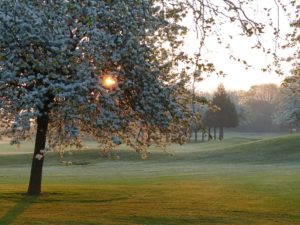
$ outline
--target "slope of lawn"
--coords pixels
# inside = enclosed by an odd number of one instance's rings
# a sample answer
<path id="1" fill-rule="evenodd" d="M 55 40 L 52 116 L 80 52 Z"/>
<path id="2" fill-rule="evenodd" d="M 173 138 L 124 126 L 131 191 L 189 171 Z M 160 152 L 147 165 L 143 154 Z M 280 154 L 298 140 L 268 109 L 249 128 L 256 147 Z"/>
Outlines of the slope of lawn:
<path id="1" fill-rule="evenodd" d="M 240 163 L 263 164 L 286 163 L 291 163 L 300 164 L 300 135 L 288 135 L 290 136 L 285 136 L 260 140 L 252 140 L 254 141 L 233 145 L 235 146 L 224 146 L 223 148 L 213 152 L 211 151 L 207 151 L 202 154 L 197 154 L 197 160 L 205 162 L 232 163 Z"/>
<path id="2" fill-rule="evenodd" d="M 260 224 L 296 225 L 300 224 L 300 134 L 275 137 L 267 135 L 238 135 L 234 134 L 223 141 L 199 143 L 190 143 L 182 146 L 172 145 L 165 151 L 151 149 L 150 156 L 148 160 L 141 160 L 136 153 L 123 146 L 116 153 L 120 156 L 119 160 L 103 158 L 95 149 L 96 145 L 92 143 L 87 143 L 89 150 L 81 151 L 72 151 L 65 154 L 64 160 L 74 162 L 69 166 L 63 166 L 59 157 L 54 153 L 48 153 L 45 163 L 43 186 L 43 194 L 37 198 L 28 197 L 23 194 L 26 190 L 30 169 L 31 154 L 28 153 L 32 144 L 21 145 L 19 150 L 13 149 L 6 143 L 0 144 L 0 224 L 39 224 L 43 225 L 66 224 L 125 224 L 173 225 L 184 224 Z"/>

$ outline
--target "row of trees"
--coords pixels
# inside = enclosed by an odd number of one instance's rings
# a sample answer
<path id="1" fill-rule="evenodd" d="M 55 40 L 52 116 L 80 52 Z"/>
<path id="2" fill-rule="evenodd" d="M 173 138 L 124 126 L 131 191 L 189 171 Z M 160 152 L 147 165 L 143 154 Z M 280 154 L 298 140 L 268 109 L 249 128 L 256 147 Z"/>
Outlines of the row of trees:
<path id="1" fill-rule="evenodd" d="M 204 141 L 206 135 L 208 140 L 217 139 L 217 130 L 218 132 L 218 139 L 221 140 L 224 138 L 224 127 L 234 127 L 238 126 L 239 122 L 239 115 L 236 106 L 232 100 L 230 95 L 226 92 L 225 87 L 221 84 L 218 88 L 216 92 L 212 95 L 208 93 L 202 94 L 202 98 L 205 98 L 207 104 L 203 104 L 203 101 L 194 102 L 194 105 L 190 106 L 193 107 L 195 112 L 194 115 L 198 115 L 199 119 L 198 120 L 192 119 L 189 126 L 190 134 L 190 140 L 193 133 L 196 141 L 198 140 L 198 132 L 201 131 L 202 135 L 202 141 Z"/>
<path id="2" fill-rule="evenodd" d="M 282 87 L 274 84 L 265 84 L 252 86 L 248 91 L 237 91 L 227 92 L 222 84 L 213 95 L 205 94 L 206 98 L 211 99 L 211 105 L 215 107 L 201 106 L 203 107 L 197 107 L 198 112 L 202 115 L 202 121 L 197 124 L 193 124 L 190 128 L 193 132 L 197 141 L 197 131 L 201 131 L 203 135 L 207 135 L 208 140 L 211 139 L 216 139 L 216 131 L 219 130 L 219 140 L 222 140 L 224 136 L 224 127 L 230 128 L 235 127 L 235 131 L 248 131 L 257 132 L 261 131 L 268 132 L 294 130 L 299 128 L 300 124 L 300 103 L 299 84 L 292 82 L 289 83 L 285 82 Z M 213 128 L 213 135 L 211 135 L 211 131 Z M 286 79 L 294 78 L 293 76 Z"/>
<path id="3" fill-rule="evenodd" d="M 274 84 L 264 84 L 251 87 L 250 91 L 242 92 L 233 92 L 232 95 L 234 100 L 243 113 L 243 122 L 238 129 L 242 131 L 274 131 L 285 130 L 299 127 L 300 121 L 299 122 L 300 117 L 299 102 L 300 99 L 299 94 L 292 90 L 295 84 L 286 87 L 282 86 L 278 86 Z"/>

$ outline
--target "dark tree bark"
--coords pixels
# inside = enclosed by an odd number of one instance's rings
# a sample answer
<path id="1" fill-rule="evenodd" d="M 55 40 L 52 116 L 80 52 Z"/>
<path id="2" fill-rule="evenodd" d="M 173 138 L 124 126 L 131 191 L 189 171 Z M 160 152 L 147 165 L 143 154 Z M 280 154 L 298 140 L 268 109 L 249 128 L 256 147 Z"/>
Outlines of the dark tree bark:
<path id="1" fill-rule="evenodd" d="M 40 151 L 45 149 L 46 140 L 46 136 L 49 120 L 48 109 L 46 104 L 46 106 L 41 115 L 37 117 L 37 128 L 36 135 L 34 152 L 32 162 L 31 172 L 27 194 L 29 195 L 33 195 L 35 196 L 40 194 L 41 192 L 42 173 L 44 158 L 38 159 L 37 156 L 39 154 L 43 155 Z"/>
<path id="2" fill-rule="evenodd" d="M 202 131 L 202 142 L 206 141 L 205 140 L 205 131 Z"/>
<path id="3" fill-rule="evenodd" d="M 197 142 L 198 138 L 198 131 L 196 129 L 194 133 L 195 135 L 195 142 Z"/>
<path id="4" fill-rule="evenodd" d="M 211 128 L 209 126 L 208 131 L 208 138 L 207 136 L 209 142 L 211 139 Z"/>
<path id="5" fill-rule="evenodd" d="M 219 129 L 219 140 L 223 140 L 224 136 L 224 129 L 222 125 Z"/>

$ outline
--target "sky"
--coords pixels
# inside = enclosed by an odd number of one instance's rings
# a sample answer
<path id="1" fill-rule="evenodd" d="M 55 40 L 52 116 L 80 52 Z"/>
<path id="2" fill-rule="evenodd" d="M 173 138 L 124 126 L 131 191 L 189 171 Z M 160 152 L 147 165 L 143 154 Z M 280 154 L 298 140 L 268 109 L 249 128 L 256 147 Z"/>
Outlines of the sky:
<path id="1" fill-rule="evenodd" d="M 275 83 L 280 85 L 284 77 L 278 75 L 273 72 L 262 72 L 262 69 L 272 60 L 270 56 L 266 56 L 261 50 L 255 50 L 250 48 L 255 44 L 255 39 L 237 35 L 241 32 L 237 28 L 227 24 L 222 30 L 225 38 L 229 35 L 234 36 L 234 42 L 231 47 L 230 51 L 248 62 L 252 66 L 250 69 L 246 70 L 244 65 L 241 64 L 229 59 L 229 52 L 216 43 L 218 42 L 212 38 L 209 39 L 204 50 L 204 56 L 215 64 L 216 68 L 224 71 L 227 75 L 224 77 L 219 77 L 216 75 L 210 75 L 204 74 L 203 76 L 204 80 L 197 84 L 196 89 L 197 92 L 212 92 L 216 90 L 217 86 L 222 83 L 227 90 L 247 90 L 254 85 L 268 83 Z M 276 25 L 277 21 L 277 9 L 274 0 L 265 0 L 263 1 L 257 1 L 254 7 L 255 12 L 252 10 L 248 10 L 248 15 L 253 17 L 260 21 L 267 21 L 266 12 L 262 9 L 265 7 L 272 7 L 271 13 L 272 19 L 273 17 Z M 195 38 L 195 33 L 191 30 L 185 42 L 185 49 L 191 54 L 195 52 L 197 40 Z M 266 30 L 266 33 L 261 38 L 262 43 L 267 47 L 275 50 L 275 38 L 270 34 L 273 30 Z M 287 17 L 280 11 L 280 17 L 279 25 L 281 32 L 281 37 L 290 30 Z M 190 21 L 189 29 L 193 30 L 193 26 Z M 286 66 L 286 73 L 287 75 L 289 70 Z M 280 49 L 276 50 L 280 54 Z"/>

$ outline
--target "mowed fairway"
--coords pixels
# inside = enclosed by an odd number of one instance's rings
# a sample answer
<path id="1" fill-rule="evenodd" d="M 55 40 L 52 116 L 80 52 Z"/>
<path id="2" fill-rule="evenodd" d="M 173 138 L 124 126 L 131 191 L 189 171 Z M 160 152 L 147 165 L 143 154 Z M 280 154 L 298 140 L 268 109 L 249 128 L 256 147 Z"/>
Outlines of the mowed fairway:
<path id="1" fill-rule="evenodd" d="M 191 143 L 181 146 L 173 145 L 165 152 L 152 149 L 148 160 L 141 160 L 136 153 L 121 147 L 119 160 L 103 158 L 90 142 L 88 146 L 89 150 L 74 152 L 66 155 L 64 160 L 69 160 L 74 163 L 69 166 L 62 165 L 58 156 L 53 153 L 47 155 L 44 169 L 43 188 L 43 194 L 37 198 L 25 196 L 30 171 L 31 157 L 32 145 L 28 143 L 20 146 L 19 151 L 5 143 L 0 144 L 0 225 L 9 224 L 20 225 L 24 224 L 55 225 L 115 224 L 119 225 L 144 224 L 150 225 L 201 224 L 256 224 L 261 225 L 276 224 L 281 225 L 300 224 L 300 134 L 275 137 L 271 135 L 249 134 L 240 134 L 234 133 L 221 142 L 217 141 L 201 143 Z"/>

